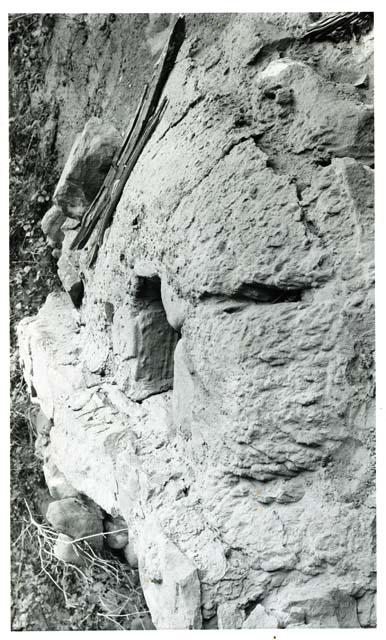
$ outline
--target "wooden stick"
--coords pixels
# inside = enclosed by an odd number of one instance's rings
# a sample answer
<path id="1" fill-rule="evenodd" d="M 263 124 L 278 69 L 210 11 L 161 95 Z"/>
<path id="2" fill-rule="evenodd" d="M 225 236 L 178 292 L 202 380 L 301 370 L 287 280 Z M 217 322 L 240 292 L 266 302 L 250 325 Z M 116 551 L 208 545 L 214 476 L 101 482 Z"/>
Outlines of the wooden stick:
<path id="1" fill-rule="evenodd" d="M 134 117 L 125 137 L 122 145 L 118 153 L 115 164 L 118 166 L 120 162 L 120 159 L 126 149 L 138 120 L 141 111 L 148 91 L 148 84 L 146 84 L 137 107 Z"/>
<path id="2" fill-rule="evenodd" d="M 94 249 L 88 262 L 88 266 L 92 266 L 98 253 L 99 247 L 103 245 L 104 234 L 111 222 L 114 213 L 118 203 L 119 202 L 127 181 L 135 166 L 144 148 L 154 131 L 165 110 L 167 103 L 167 98 L 165 97 L 156 113 L 150 119 L 146 128 L 137 144 L 131 157 L 130 157 L 127 165 L 125 165 L 125 170 L 114 191 L 112 197 L 105 210 L 101 221 L 101 225 L 98 232 Z"/>
<path id="3" fill-rule="evenodd" d="M 100 211 L 95 211 L 98 203 L 100 210 L 102 205 L 99 205 L 103 192 L 107 193 L 107 188 L 110 187 L 116 174 L 116 169 L 119 164 L 122 155 L 133 131 L 138 119 L 139 113 L 142 107 L 148 89 L 148 85 L 145 86 L 134 116 L 125 136 L 122 145 L 116 152 L 108 172 L 97 194 L 84 215 L 82 221 L 79 231 L 70 246 L 71 250 L 83 248 L 91 235 L 100 217 Z"/>
<path id="4" fill-rule="evenodd" d="M 158 63 L 149 88 L 146 84 L 133 119 L 120 148 L 116 153 L 108 173 L 100 190 L 84 216 L 78 233 L 71 245 L 71 249 L 82 249 L 87 243 L 99 221 L 101 221 L 94 249 L 88 263 L 92 264 L 97 256 L 99 247 L 103 242 L 104 233 L 110 223 L 127 181 L 139 157 L 163 114 L 167 104 L 166 97 L 158 109 L 158 104 L 163 90 L 172 69 L 185 36 L 185 19 L 181 14 L 174 22 L 170 30 L 169 37 Z M 112 185 L 116 183 L 116 188 L 112 192 Z"/>
<path id="5" fill-rule="evenodd" d="M 316 22 L 311 24 L 307 30 L 302 35 L 300 39 L 312 38 L 316 39 L 330 33 L 343 26 L 353 24 L 361 19 L 367 19 L 370 15 L 370 13 L 354 12 L 342 12 L 340 13 L 335 13 L 326 17 L 322 18 Z"/>

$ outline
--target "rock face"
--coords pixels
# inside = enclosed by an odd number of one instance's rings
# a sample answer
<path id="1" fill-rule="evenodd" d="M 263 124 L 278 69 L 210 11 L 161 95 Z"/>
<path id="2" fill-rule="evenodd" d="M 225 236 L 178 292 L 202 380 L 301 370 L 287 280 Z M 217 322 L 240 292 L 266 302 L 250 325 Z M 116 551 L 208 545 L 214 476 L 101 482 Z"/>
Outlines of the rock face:
<path id="1" fill-rule="evenodd" d="M 188 34 L 165 90 L 170 104 L 130 177 L 93 270 L 86 267 L 86 251 L 65 253 L 83 274 L 84 292 L 76 310 L 66 294 L 52 293 L 36 318 L 25 319 L 19 326 L 20 352 L 30 393 L 53 425 L 48 437 L 50 461 L 76 491 L 90 498 L 113 518 L 122 517 L 127 524 L 130 549 L 124 549 L 138 565 L 145 596 L 156 628 L 222 628 L 344 627 L 375 626 L 374 375 L 374 266 L 373 245 L 372 32 L 358 40 L 307 42 L 296 39 L 310 19 L 308 14 L 234 14 L 212 44 L 199 40 L 199 23 L 188 22 Z M 101 165 L 91 163 L 90 174 L 75 173 L 77 187 L 73 193 L 60 181 L 55 197 L 65 215 L 80 217 L 101 176 Z M 71 154 L 82 162 L 94 145 L 89 124 L 80 147 Z M 364 73 L 370 79 L 367 88 L 355 81 Z M 107 138 L 116 145 L 117 139 L 107 126 Z M 90 192 L 77 188 L 90 179 Z"/>

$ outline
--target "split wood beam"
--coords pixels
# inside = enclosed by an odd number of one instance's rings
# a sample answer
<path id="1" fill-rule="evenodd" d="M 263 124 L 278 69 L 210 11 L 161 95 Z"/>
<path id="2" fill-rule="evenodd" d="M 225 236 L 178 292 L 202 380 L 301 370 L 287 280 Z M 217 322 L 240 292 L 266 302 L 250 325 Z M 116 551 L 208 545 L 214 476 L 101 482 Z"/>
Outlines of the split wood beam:
<path id="1" fill-rule="evenodd" d="M 103 243 L 105 231 L 110 225 L 128 179 L 132 172 L 142 152 L 155 130 L 167 106 L 166 98 L 159 104 L 162 93 L 175 62 L 185 36 L 185 18 L 181 14 L 172 24 L 167 42 L 160 58 L 157 63 L 151 83 L 145 86 L 134 117 L 124 137 L 122 145 L 115 155 L 109 170 L 99 191 L 83 217 L 80 228 L 71 245 L 71 249 L 80 249 L 85 248 L 99 222 L 99 227 L 89 255 L 88 265 L 91 266 L 95 261 L 100 247 Z"/>

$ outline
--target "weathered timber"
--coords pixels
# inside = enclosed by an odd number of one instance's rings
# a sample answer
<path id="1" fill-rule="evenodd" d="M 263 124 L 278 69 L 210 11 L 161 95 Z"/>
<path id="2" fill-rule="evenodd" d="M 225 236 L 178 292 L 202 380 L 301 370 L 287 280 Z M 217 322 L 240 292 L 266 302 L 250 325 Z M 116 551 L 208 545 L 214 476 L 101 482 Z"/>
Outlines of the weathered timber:
<path id="1" fill-rule="evenodd" d="M 71 246 L 72 249 L 81 249 L 85 247 L 96 227 L 100 223 L 95 244 L 88 262 L 91 266 L 98 255 L 99 247 L 102 245 L 105 231 L 111 223 L 116 207 L 120 199 L 127 181 L 140 155 L 155 129 L 166 108 L 167 100 L 163 100 L 160 108 L 158 105 L 161 95 L 174 64 L 185 36 L 185 16 L 179 16 L 172 25 L 168 41 L 158 62 L 150 86 L 145 86 L 134 117 L 121 146 L 115 155 L 112 164 L 100 190 L 84 216 L 78 233 Z"/>
<path id="2" fill-rule="evenodd" d="M 158 124 L 167 106 L 167 99 L 165 97 L 156 113 L 150 119 L 147 126 L 133 151 L 133 153 L 129 159 L 128 164 L 124 166 L 124 172 L 122 178 L 114 184 L 111 195 L 111 199 L 104 211 L 102 216 L 101 225 L 98 231 L 97 238 L 88 262 L 89 268 L 93 264 L 97 256 L 100 247 L 103 243 L 104 234 L 106 229 L 110 224 L 117 205 L 120 199 L 127 180 L 135 165 L 147 142 L 150 138 Z"/>
<path id="3" fill-rule="evenodd" d="M 109 192 L 113 184 L 117 177 L 117 170 L 122 156 L 125 152 L 131 136 L 138 119 L 139 114 L 144 102 L 148 89 L 148 85 L 145 85 L 144 89 L 134 116 L 128 128 L 121 146 L 115 154 L 108 172 L 100 189 L 83 217 L 81 225 L 78 233 L 71 245 L 71 249 L 82 249 L 87 243 L 98 222 L 101 217 L 102 211 L 104 206 L 107 202 Z"/>
<path id="4" fill-rule="evenodd" d="M 300 39 L 318 39 L 330 34 L 339 29 L 350 27 L 369 21 L 373 13 L 365 12 L 341 12 L 339 13 L 335 13 L 322 18 L 309 26 L 307 30 L 300 36 Z"/>
<path id="5" fill-rule="evenodd" d="M 124 139 L 123 143 L 120 149 L 117 154 L 117 159 L 114 158 L 113 164 L 117 166 L 119 165 L 122 155 L 124 155 L 127 149 L 128 144 L 132 136 L 139 117 L 144 104 L 145 99 L 147 95 L 149 87 L 148 84 L 146 84 L 137 107 L 134 117 Z"/>

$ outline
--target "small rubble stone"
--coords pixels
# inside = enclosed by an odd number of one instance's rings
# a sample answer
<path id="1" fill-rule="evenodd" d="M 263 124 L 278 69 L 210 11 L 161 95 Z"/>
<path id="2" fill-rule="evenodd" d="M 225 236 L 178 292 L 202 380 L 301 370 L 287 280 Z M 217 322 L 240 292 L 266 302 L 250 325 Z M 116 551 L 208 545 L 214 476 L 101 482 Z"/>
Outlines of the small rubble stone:
<path id="1" fill-rule="evenodd" d="M 282 88 L 277 90 L 276 94 L 275 99 L 276 102 L 281 105 L 285 105 L 289 104 L 293 102 L 293 92 L 291 88 Z"/>
<path id="2" fill-rule="evenodd" d="M 44 413 L 40 407 L 31 412 L 31 422 L 35 427 L 38 434 L 42 435 L 49 436 L 52 426 L 52 422 Z"/>
<path id="3" fill-rule="evenodd" d="M 267 613 L 262 605 L 258 604 L 249 615 L 246 619 L 242 626 L 243 629 L 249 629 L 272 628 L 277 628 L 278 620 L 272 615 Z"/>
<path id="4" fill-rule="evenodd" d="M 124 548 L 124 554 L 127 561 L 131 568 L 136 569 L 138 568 L 138 557 L 135 551 L 133 543 L 130 539 L 127 544 Z"/>
<path id="5" fill-rule="evenodd" d="M 64 562 L 73 564 L 79 566 L 83 566 L 85 563 L 85 559 L 82 555 L 80 551 L 72 542 L 72 538 L 66 534 L 60 533 L 55 543 L 53 551 L 56 558 Z"/>
<path id="6" fill-rule="evenodd" d="M 53 247 L 61 246 L 64 236 L 64 234 L 61 228 L 67 217 L 63 213 L 62 209 L 58 205 L 53 205 L 45 214 L 41 222 L 41 227 L 43 232 L 46 236 L 48 244 Z"/>
<path id="7" fill-rule="evenodd" d="M 210 618 L 206 620 L 203 621 L 202 629 L 206 630 L 210 630 L 217 629 L 219 628 L 218 623 L 218 619 L 217 615 L 215 615 Z"/>
<path id="8" fill-rule="evenodd" d="M 184 321 L 187 311 L 188 305 L 183 299 L 179 298 L 173 290 L 171 286 L 167 283 L 166 278 L 162 278 L 161 283 L 161 292 L 162 300 L 168 322 L 176 331 L 180 331 Z"/>
<path id="9" fill-rule="evenodd" d="M 128 538 L 127 525 L 125 520 L 121 517 L 113 518 L 109 517 L 104 520 L 104 531 L 109 533 L 105 536 L 105 540 L 108 546 L 113 549 L 123 549 L 127 546 L 128 542 Z M 126 531 L 119 531 L 123 529 L 126 529 Z"/>
<path id="10" fill-rule="evenodd" d="M 37 439 L 36 437 L 34 448 L 36 456 L 42 460 L 44 460 L 46 448 L 49 446 L 50 441 L 49 437 L 45 434 L 38 434 Z"/>
<path id="11" fill-rule="evenodd" d="M 187 629 L 198 629 L 202 627 L 200 583 L 196 566 L 174 543 L 165 536 L 156 518 L 149 517 L 143 527 L 142 532 L 138 539 L 139 545 L 138 549 L 140 578 L 145 598 L 153 617 L 154 622 L 157 628 L 168 629 L 176 628 Z"/>
<path id="12" fill-rule="evenodd" d="M 49 446 L 45 456 L 45 461 L 43 467 L 44 474 L 47 486 L 51 495 L 54 499 L 59 500 L 70 497 L 74 497 L 78 495 L 77 491 L 67 480 L 63 473 L 58 468 L 54 462 L 51 455 L 49 453 Z"/>
<path id="13" fill-rule="evenodd" d="M 217 609 L 218 625 L 218 629 L 241 629 L 245 620 L 245 611 L 241 609 L 238 603 L 227 602 L 219 605 Z"/>
<path id="14" fill-rule="evenodd" d="M 76 252 L 70 250 L 70 245 L 77 232 L 73 230 L 68 230 L 63 241 L 61 254 L 58 261 L 58 274 L 64 288 L 70 295 L 76 307 L 80 306 L 79 302 L 74 297 L 74 292 L 81 287 L 83 287 L 83 283 L 80 277 L 80 270 L 78 257 Z"/>
<path id="15" fill-rule="evenodd" d="M 359 621 L 361 627 L 371 628 L 376 626 L 376 594 L 373 592 L 366 592 L 362 597 L 358 599 L 357 604 L 358 617 Z"/>

